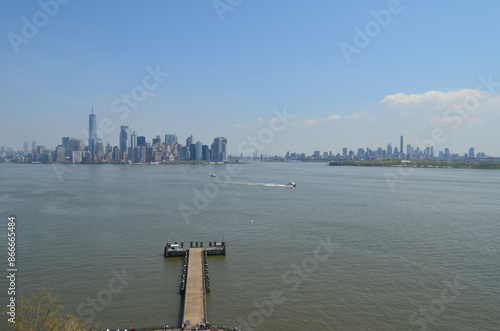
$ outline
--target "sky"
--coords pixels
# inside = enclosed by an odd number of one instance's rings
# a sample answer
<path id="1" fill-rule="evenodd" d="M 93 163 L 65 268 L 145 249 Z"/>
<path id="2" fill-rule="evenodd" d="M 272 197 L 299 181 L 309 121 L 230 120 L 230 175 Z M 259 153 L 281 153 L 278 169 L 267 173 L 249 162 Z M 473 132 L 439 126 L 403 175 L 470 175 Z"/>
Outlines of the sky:
<path id="1" fill-rule="evenodd" d="M 103 142 L 118 145 L 119 126 L 127 125 L 150 142 L 157 134 L 176 133 L 181 144 L 193 133 L 194 140 L 209 144 L 218 136 L 227 137 L 229 153 L 284 155 L 287 151 L 310 154 L 316 150 L 341 153 L 344 146 L 349 149 L 399 146 L 399 136 L 404 135 L 404 143 L 418 147 L 435 146 L 436 151 L 449 148 L 452 153 L 464 154 L 472 147 L 491 156 L 500 156 L 499 131 L 500 115 L 500 45 L 498 41 L 500 2 L 492 0 L 480 1 L 374 0 L 370 1 L 330 0 L 221 0 L 117 1 L 40 0 L 40 1 L 0 1 L 0 145 L 21 151 L 26 140 L 54 149 L 66 135 L 87 141 L 88 117 L 93 108 Z"/>

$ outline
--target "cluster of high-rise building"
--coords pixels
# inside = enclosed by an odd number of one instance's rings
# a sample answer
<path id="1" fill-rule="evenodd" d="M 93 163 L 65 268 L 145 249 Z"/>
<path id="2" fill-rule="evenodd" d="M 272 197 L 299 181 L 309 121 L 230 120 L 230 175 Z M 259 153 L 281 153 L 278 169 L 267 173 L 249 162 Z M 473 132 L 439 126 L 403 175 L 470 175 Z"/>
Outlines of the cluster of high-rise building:
<path id="1" fill-rule="evenodd" d="M 111 159 L 114 161 L 123 161 L 127 160 L 136 163 L 143 163 L 182 160 L 196 161 L 217 162 L 223 162 L 227 161 L 227 139 L 223 137 L 216 137 L 211 145 L 205 145 L 200 141 L 196 141 L 192 135 L 186 139 L 185 145 L 179 143 L 177 136 L 174 134 L 165 134 L 164 140 L 158 135 L 149 142 L 146 141 L 146 137 L 138 135 L 136 131 L 131 131 L 128 126 L 121 126 L 119 136 L 119 146 L 113 146 Z"/>
<path id="2" fill-rule="evenodd" d="M 181 144 L 175 134 L 165 134 L 163 139 L 158 135 L 150 141 L 127 126 L 120 126 L 119 146 L 104 145 L 101 138 L 97 134 L 97 122 L 93 109 L 89 117 L 89 127 L 87 144 L 78 138 L 62 137 L 62 143 L 53 150 L 48 149 L 42 145 L 38 145 L 33 140 L 30 150 L 28 142 L 24 142 L 24 148 L 22 152 L 15 152 L 10 148 L 0 147 L 0 162 L 8 161 L 46 163 L 58 162 L 75 163 L 155 163 L 167 161 L 185 161 L 226 162 L 234 157 L 229 156 L 227 152 L 227 139 L 223 137 L 215 137 L 211 145 L 206 145 L 199 141 L 195 141 L 193 134 L 186 139 L 185 144 Z M 400 136 L 399 146 L 393 147 L 390 142 L 385 148 L 380 147 L 376 149 L 366 148 L 359 148 L 355 151 L 344 146 L 341 153 L 314 151 L 311 155 L 286 152 L 286 156 L 277 156 L 258 155 L 256 150 L 253 156 L 253 160 L 281 160 L 324 161 L 361 160 L 412 159 L 447 161 L 474 161 L 483 162 L 492 158 L 482 152 L 476 153 L 474 147 L 469 148 L 468 152 L 461 154 L 450 153 L 449 147 L 436 153 L 434 146 L 416 147 L 410 144 L 404 145 L 403 136 Z M 241 155 L 235 161 L 246 158 Z"/>
<path id="3" fill-rule="evenodd" d="M 292 159 L 305 160 L 374 160 L 397 159 L 416 159 L 427 160 L 450 161 L 466 161 L 487 159 L 486 153 L 480 152 L 476 154 L 474 147 L 469 148 L 469 151 L 462 154 L 451 154 L 449 148 L 445 148 L 444 151 L 440 151 L 436 154 L 434 146 L 427 146 L 424 148 L 417 147 L 407 144 L 405 150 L 403 136 L 400 136 L 399 146 L 393 147 L 390 142 L 384 150 L 382 147 L 376 149 L 364 148 L 359 148 L 355 151 L 346 147 L 342 148 L 342 153 L 333 154 L 332 152 L 325 152 L 315 151 L 310 155 L 286 152 L 285 159 L 294 160 Z"/>
<path id="4" fill-rule="evenodd" d="M 108 142 L 105 146 L 97 134 L 97 121 L 93 109 L 89 117 L 88 143 L 76 138 L 63 137 L 61 143 L 52 151 L 33 141 L 30 151 L 25 141 L 23 153 L 16 153 L 10 149 L 1 148 L 0 153 L 0 162 L 4 161 L 50 163 L 54 162 L 81 163 L 156 163 L 164 161 L 194 161 L 217 162 L 226 162 L 228 157 L 227 150 L 227 139 L 223 137 L 216 137 L 210 146 L 194 139 L 193 135 L 187 138 L 185 145 L 179 143 L 176 134 L 165 134 L 163 141 L 160 135 L 148 142 L 145 136 L 141 136 L 135 131 L 130 130 L 129 126 L 121 126 L 119 134 L 119 146 L 111 146 Z"/>

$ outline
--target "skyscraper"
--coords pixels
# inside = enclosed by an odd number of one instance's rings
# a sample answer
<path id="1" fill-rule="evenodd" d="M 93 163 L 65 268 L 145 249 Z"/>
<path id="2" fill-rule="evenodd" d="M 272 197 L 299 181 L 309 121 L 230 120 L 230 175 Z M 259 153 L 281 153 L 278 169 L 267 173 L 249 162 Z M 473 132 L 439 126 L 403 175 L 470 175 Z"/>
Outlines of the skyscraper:
<path id="1" fill-rule="evenodd" d="M 64 146 L 65 150 L 65 155 L 67 156 L 71 156 L 72 149 L 71 148 L 71 141 L 69 137 L 62 137 L 62 145 Z"/>
<path id="2" fill-rule="evenodd" d="M 201 142 L 202 141 L 197 141 L 195 145 L 195 160 L 200 161 L 198 160 L 202 160 L 203 153 L 202 146 L 203 146 Z"/>
<path id="3" fill-rule="evenodd" d="M 121 152 L 123 153 L 127 152 L 129 147 L 131 146 L 130 143 L 130 138 L 129 127 L 127 126 L 121 126 L 119 138 L 120 145 L 119 147 Z"/>
<path id="4" fill-rule="evenodd" d="M 137 148 L 137 133 L 138 132 L 134 131 L 133 132 L 131 135 L 130 143 L 131 145 L 130 147 L 133 149 Z"/>
<path id="5" fill-rule="evenodd" d="M 400 139 L 400 148 L 399 150 L 401 155 L 401 159 L 403 156 L 403 149 L 404 151 L 403 146 L 403 136 L 401 136 Z"/>
<path id="6" fill-rule="evenodd" d="M 97 150 L 95 150 L 95 146 L 97 139 L 97 131 L 96 116 L 93 112 L 93 105 L 92 108 L 92 112 L 89 116 L 89 150 L 92 154 L 93 153 Z"/>
<path id="7" fill-rule="evenodd" d="M 135 159 L 136 155 L 135 155 L 137 147 L 137 132 L 135 131 L 134 130 L 130 136 L 130 145 L 128 150 L 128 154 L 127 158 L 132 161 L 135 162 Z"/>
<path id="8" fill-rule="evenodd" d="M 192 134 L 191 135 L 191 136 L 186 139 L 186 146 L 190 146 L 190 145 L 195 143 L 194 140 L 194 138 Z"/>
<path id="9" fill-rule="evenodd" d="M 223 137 L 219 137 L 215 138 L 213 143 L 211 147 L 212 151 L 212 161 L 218 162 L 225 161 L 226 161 L 227 154 L 226 156 L 227 143 L 227 139 Z"/>
<path id="10" fill-rule="evenodd" d="M 470 147 L 472 148 L 469 148 L 469 158 L 475 158 L 475 154 L 474 147 Z"/>
<path id="11" fill-rule="evenodd" d="M 137 147 L 146 147 L 146 137 L 144 136 L 137 136 Z"/>
<path id="12" fill-rule="evenodd" d="M 166 148 L 168 146 L 173 147 L 173 144 L 176 143 L 177 143 L 177 139 L 175 135 L 176 134 L 165 134 L 165 144 Z"/>

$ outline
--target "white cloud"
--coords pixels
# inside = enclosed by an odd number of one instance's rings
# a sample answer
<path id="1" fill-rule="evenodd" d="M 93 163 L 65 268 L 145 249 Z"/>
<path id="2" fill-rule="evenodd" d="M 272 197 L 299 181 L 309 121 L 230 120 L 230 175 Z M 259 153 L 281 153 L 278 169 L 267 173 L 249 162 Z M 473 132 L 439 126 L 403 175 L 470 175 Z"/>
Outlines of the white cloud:
<path id="1" fill-rule="evenodd" d="M 332 121 L 338 121 L 342 119 L 342 117 L 341 115 L 337 115 L 333 114 L 335 115 L 331 115 L 324 118 L 318 119 L 308 119 L 303 121 L 298 124 L 301 125 L 305 125 L 307 126 L 316 125 L 323 122 Z"/>
<path id="2" fill-rule="evenodd" d="M 272 125 L 276 126 L 283 125 L 287 125 L 283 119 L 277 117 L 273 117 L 267 120 L 263 118 L 257 118 L 257 122 L 258 124 L 267 125 Z"/>
<path id="3" fill-rule="evenodd" d="M 368 112 L 366 111 L 362 111 L 364 112 L 361 112 L 350 115 L 345 116 L 346 119 L 359 119 L 368 117 Z"/>
<path id="4" fill-rule="evenodd" d="M 296 120 L 290 125 L 294 127 L 301 126 L 312 126 L 327 122 L 339 122 L 339 123 L 343 120 L 350 120 L 365 119 L 368 121 L 376 121 L 377 119 L 373 117 L 370 117 L 368 112 L 364 111 L 350 115 L 343 115 L 333 114 L 323 118 L 311 118 L 303 120 Z M 267 120 L 262 118 L 257 118 L 256 120 L 258 124 L 264 125 L 268 124 L 281 125 L 282 119 L 274 117 Z"/>
<path id="5" fill-rule="evenodd" d="M 323 119 L 307 119 L 302 122 L 303 125 L 315 125 L 320 123 L 325 120 Z"/>
<path id="6" fill-rule="evenodd" d="M 480 100 L 484 98 L 488 93 L 484 91 L 473 89 L 466 89 L 462 90 L 448 92 L 434 91 L 429 91 L 422 94 L 412 94 L 398 93 L 386 96 L 381 100 L 380 104 L 392 107 L 427 107 L 436 110 L 452 107 L 453 105 L 462 104 L 469 101 Z"/>
<path id="7" fill-rule="evenodd" d="M 333 115 L 326 117 L 325 120 L 340 120 L 342 117 L 339 115 Z"/>
<path id="8" fill-rule="evenodd" d="M 451 126 L 454 128 L 459 128 L 461 125 L 465 123 L 470 124 L 482 123 L 484 121 L 480 118 L 476 117 L 472 117 L 464 118 L 460 116 L 456 115 L 456 116 L 445 117 L 433 118 L 430 122 L 429 124 L 434 127 L 442 127 Z"/>

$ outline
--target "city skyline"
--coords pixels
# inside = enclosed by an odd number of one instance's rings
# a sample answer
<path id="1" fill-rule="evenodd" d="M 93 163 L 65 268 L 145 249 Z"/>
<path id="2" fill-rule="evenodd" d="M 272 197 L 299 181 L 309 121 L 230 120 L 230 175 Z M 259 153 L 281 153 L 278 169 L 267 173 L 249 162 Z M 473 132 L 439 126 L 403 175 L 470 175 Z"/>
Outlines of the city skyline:
<path id="1" fill-rule="evenodd" d="M 261 3 L 244 2 L 224 12 L 218 11 L 211 2 L 195 3 L 176 1 L 141 5 L 114 1 L 98 4 L 46 0 L 39 2 L 0 4 L 0 27 L 5 37 L 0 40 L 2 114 L 0 145 L 23 151 L 25 142 L 35 140 L 49 148 L 56 148 L 62 136 L 73 136 L 89 144 L 88 128 L 82 120 L 92 105 L 97 115 L 97 131 L 104 131 L 102 142 L 117 145 L 120 126 L 127 125 L 148 138 L 168 132 L 184 137 L 194 133 L 203 142 L 221 134 L 231 141 L 229 153 L 239 155 L 238 146 L 272 125 L 276 119 L 275 109 L 294 115 L 284 129 L 274 135 L 259 153 L 272 155 L 294 150 L 310 153 L 315 150 L 338 151 L 347 145 L 376 148 L 391 143 L 398 147 L 398 137 L 404 133 L 406 143 L 433 140 L 437 149 L 447 148 L 462 153 L 473 146 L 489 155 L 500 155 L 499 136 L 495 126 L 500 120 L 500 74 L 497 70 L 498 45 L 492 42 L 500 24 L 495 16 L 500 4 L 487 0 L 482 7 L 463 2 L 444 1 L 437 3 L 401 1 L 347 2 L 319 1 L 312 5 L 306 1 Z M 109 26 L 110 12 L 118 19 Z"/>
<path id="2" fill-rule="evenodd" d="M 249 140 L 245 146 L 257 146 L 253 149 L 246 149 L 246 155 L 242 152 L 235 155 L 228 152 L 227 138 L 221 137 L 216 137 L 211 145 L 204 145 L 200 140 L 196 141 L 193 134 L 187 137 L 185 145 L 181 144 L 176 134 L 165 133 L 163 141 L 161 135 L 157 135 L 149 140 L 135 131 L 124 125 L 120 126 L 119 141 L 118 145 L 112 145 L 108 142 L 104 145 L 102 138 L 98 136 L 97 117 L 92 106 L 88 124 L 88 145 L 83 141 L 74 137 L 61 137 L 62 143 L 55 148 L 48 148 L 44 145 L 39 145 L 33 139 L 30 151 L 26 140 L 23 145 L 23 151 L 11 151 L 7 156 L 5 146 L 0 146 L 0 160 L 5 161 L 50 163 L 54 162 L 73 163 L 114 163 L 118 162 L 137 163 L 156 163 L 168 161 L 190 161 L 223 162 L 234 161 L 240 157 L 257 159 L 292 160 L 373 160 L 396 159 L 407 160 L 416 159 L 450 161 L 491 161 L 499 158 L 480 151 L 476 153 L 475 147 L 470 147 L 466 153 L 453 153 L 447 146 L 442 150 L 436 149 L 436 144 L 442 136 L 435 137 L 425 141 L 419 141 L 416 146 L 411 144 L 404 144 L 404 135 L 399 136 L 399 146 L 392 147 L 392 142 L 387 143 L 386 149 L 382 148 L 358 147 L 356 151 L 351 148 L 343 147 L 341 153 L 332 153 L 332 150 L 326 151 L 316 150 L 310 154 L 288 150 L 285 154 L 268 155 L 267 153 L 259 153 L 257 136 L 254 142 Z M 279 126 L 274 126 L 274 130 L 278 131 Z"/>

